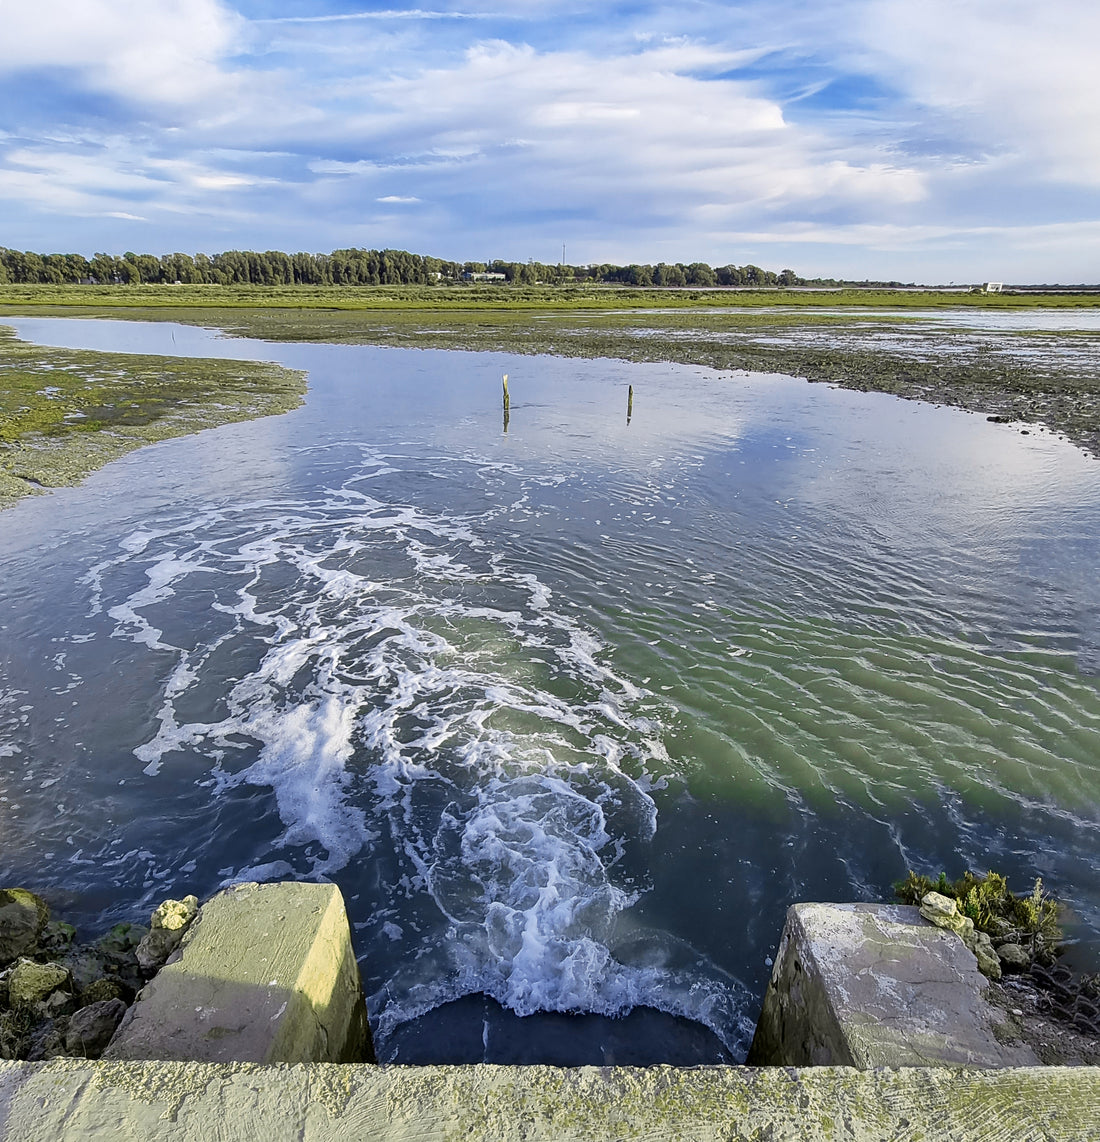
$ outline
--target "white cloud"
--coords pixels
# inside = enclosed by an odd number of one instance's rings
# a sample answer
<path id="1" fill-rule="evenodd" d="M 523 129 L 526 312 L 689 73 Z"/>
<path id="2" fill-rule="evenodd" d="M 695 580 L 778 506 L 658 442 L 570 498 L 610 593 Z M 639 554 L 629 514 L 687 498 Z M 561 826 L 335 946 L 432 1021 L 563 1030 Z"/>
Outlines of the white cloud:
<path id="1" fill-rule="evenodd" d="M 903 87 L 913 100 L 954 119 L 961 134 L 992 152 L 1015 157 L 1043 178 L 1093 186 L 1100 185 L 1100 131 L 1097 127 L 1097 109 L 1100 105 L 1100 7 L 1088 0 L 1047 0 L 1041 5 L 1025 0 L 919 0 L 870 0 L 854 25 L 873 69 Z"/>
<path id="2" fill-rule="evenodd" d="M 297 15 L 261 18 L 256 20 L 257 24 L 327 24 L 360 21 L 419 20 L 488 20 L 498 18 L 496 13 L 482 12 L 429 10 L 415 8 L 405 9 L 369 10 L 347 13 L 330 13 L 318 15 Z"/>
<path id="3" fill-rule="evenodd" d="M 532 210 L 589 202 L 644 201 L 657 211 L 736 210 L 803 202 L 909 203 L 926 194 L 922 173 L 873 148 L 856 146 L 786 122 L 781 107 L 738 80 L 703 80 L 684 70 L 721 67 L 725 57 L 712 49 L 682 44 L 600 61 L 580 52 L 540 53 L 529 47 L 496 42 L 474 46 L 458 66 L 364 84 L 363 96 L 376 110 L 348 122 L 350 135 L 361 135 L 373 151 L 386 144 L 412 150 L 415 156 L 453 156 L 476 163 L 480 192 L 488 198 L 521 195 Z M 358 164 L 338 169 L 365 169 Z"/>
<path id="4" fill-rule="evenodd" d="M 0 73 L 42 68 L 76 69 L 93 88 L 134 99 L 170 103 L 188 102 L 226 93 L 228 76 L 220 64 L 234 45 L 245 24 L 241 18 L 216 0 L 0 0 L 0 26 L 3 30 Z"/>
<path id="5" fill-rule="evenodd" d="M 7 202 L 8 241 L 19 241 L 20 218 L 148 220 L 133 240 L 179 247 L 184 226 L 195 246 L 397 244 L 449 256 L 553 257 L 563 238 L 587 260 L 782 261 L 803 270 L 800 253 L 843 252 L 843 261 L 822 270 L 860 275 L 861 253 L 887 277 L 941 257 L 945 277 L 965 275 L 961 258 L 979 259 L 984 276 L 1012 278 L 1013 249 L 1042 277 L 1057 278 L 1054 262 L 1080 268 L 1086 256 L 1048 227 L 1056 223 L 1085 234 L 1098 212 L 1088 193 L 1100 183 L 1100 139 L 1093 109 L 1100 105 L 1100 9 L 1087 0 L 1050 0 L 1042 9 L 1018 0 L 825 0 L 795 8 L 792 0 L 591 5 L 575 0 L 486 0 L 483 10 L 455 0 L 414 8 L 329 14 L 271 1 L 268 20 L 247 21 L 222 0 L 0 0 L 0 76 L 40 69 L 63 72 L 68 79 L 22 109 L 18 94 L 0 109 L 0 194 Z M 990 255 L 1000 248 L 1009 268 L 994 273 Z M 83 98 L 85 93 L 120 96 L 123 103 Z"/>
<path id="6" fill-rule="evenodd" d="M 266 180 L 219 170 L 206 163 L 188 159 L 152 158 L 123 137 L 105 139 L 97 146 L 71 150 L 42 146 L 9 150 L 0 169 L 0 199 L 29 202 L 38 213 L 78 216 L 99 216 L 146 221 L 151 214 L 188 212 L 225 213 L 236 208 L 226 197 L 226 191 L 240 191 L 260 185 Z M 131 211 L 137 203 L 146 213 L 140 216 Z"/>

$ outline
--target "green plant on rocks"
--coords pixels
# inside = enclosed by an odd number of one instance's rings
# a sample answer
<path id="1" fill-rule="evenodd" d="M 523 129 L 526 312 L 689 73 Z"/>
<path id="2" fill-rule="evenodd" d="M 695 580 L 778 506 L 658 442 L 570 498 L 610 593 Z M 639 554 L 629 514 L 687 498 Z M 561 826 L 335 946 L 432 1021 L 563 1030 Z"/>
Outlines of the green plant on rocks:
<path id="1" fill-rule="evenodd" d="M 983 876 L 967 871 L 954 882 L 942 870 L 936 880 L 910 870 L 905 878 L 894 885 L 896 897 L 904 904 L 919 905 L 930 891 L 955 901 L 960 914 L 972 920 L 976 929 L 986 933 L 998 944 L 1029 943 L 1033 957 L 1051 959 L 1063 935 L 1057 921 L 1061 905 L 1044 891 L 1041 878 L 1037 878 L 1031 892 L 1025 896 L 1018 896 L 1011 891 L 1003 875 L 990 870 Z"/>

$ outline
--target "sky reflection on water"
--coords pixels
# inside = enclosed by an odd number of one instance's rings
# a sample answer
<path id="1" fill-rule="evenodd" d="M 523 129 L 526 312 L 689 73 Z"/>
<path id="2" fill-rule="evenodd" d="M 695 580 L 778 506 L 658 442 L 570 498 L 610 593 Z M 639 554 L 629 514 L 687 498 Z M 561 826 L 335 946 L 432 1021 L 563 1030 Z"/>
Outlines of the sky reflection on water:
<path id="1" fill-rule="evenodd" d="M 87 925 L 132 917 L 170 892 L 208 893 L 233 876 L 331 875 L 347 895 L 377 1028 L 405 1051 L 414 1017 L 483 990 L 514 1011 L 659 1009 L 709 1026 L 735 1055 L 743 1049 L 788 902 L 883 898 L 906 869 L 1003 868 L 1020 888 L 1037 875 L 1075 905 L 1080 962 L 1099 965 L 1100 713 L 1100 481 L 1096 464 L 1066 444 L 954 411 L 791 380 L 665 365 L 234 341 L 184 327 L 17 321 L 27 334 L 148 351 L 228 352 L 310 369 L 310 398 L 297 412 L 158 445 L 127 456 L 74 489 L 22 504 L 1 516 L 0 754 L 6 754 L 4 876 L 46 887 Z M 512 413 L 507 436 L 500 420 L 500 373 L 511 373 Z M 634 418 L 626 425 L 626 385 L 635 388 Z"/>

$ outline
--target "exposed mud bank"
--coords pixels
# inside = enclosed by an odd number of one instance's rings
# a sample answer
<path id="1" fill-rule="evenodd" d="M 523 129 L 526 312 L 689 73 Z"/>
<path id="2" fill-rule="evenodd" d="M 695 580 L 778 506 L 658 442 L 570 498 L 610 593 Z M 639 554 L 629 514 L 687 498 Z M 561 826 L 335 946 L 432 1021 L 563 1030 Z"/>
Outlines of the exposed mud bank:
<path id="1" fill-rule="evenodd" d="M 99 467 L 142 445 L 227 423 L 288 411 L 302 403 L 306 387 L 305 374 L 268 363 L 179 358 L 47 348 L 18 340 L 10 329 L 0 325 L 0 509 L 47 488 L 74 485 Z"/>
<path id="2" fill-rule="evenodd" d="M 17 311 L 42 316 L 96 316 L 142 320 L 167 320 L 221 328 L 230 334 L 274 341 L 322 342 L 534 354 L 697 365 L 724 371 L 779 373 L 859 391 L 875 391 L 959 408 L 1021 426 L 1021 432 L 1040 425 L 1062 435 L 1093 456 L 1100 456 L 1100 333 L 1085 330 L 992 332 L 981 328 L 981 310 L 974 309 L 974 327 L 950 326 L 864 307 L 824 312 L 811 308 L 730 311 L 546 310 L 298 309 L 188 306 L 168 307 L 101 308 L 68 306 L 24 306 Z"/>

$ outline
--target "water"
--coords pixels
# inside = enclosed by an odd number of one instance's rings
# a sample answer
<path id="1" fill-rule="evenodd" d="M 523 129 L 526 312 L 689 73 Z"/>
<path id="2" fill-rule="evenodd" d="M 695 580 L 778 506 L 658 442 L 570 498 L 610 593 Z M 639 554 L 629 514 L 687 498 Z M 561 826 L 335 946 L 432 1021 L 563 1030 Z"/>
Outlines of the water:
<path id="1" fill-rule="evenodd" d="M 789 902 L 886 898 L 904 871 L 998 867 L 1021 889 L 1037 877 L 1072 905 L 1073 962 L 1100 969 L 1100 581 L 1100 468 L 1064 443 L 949 410 L 779 378 L 616 362 L 235 341 L 179 326 L 19 319 L 23 335 L 56 344 L 272 359 L 310 371 L 310 398 L 300 411 L 145 448 L 93 475 L 83 487 L 24 502 L 0 516 L 0 880 L 35 885 L 87 932 L 142 915 L 161 899 L 245 879 L 330 878 L 342 887 L 352 919 L 380 1057 L 399 1061 L 710 1062 L 743 1057 Z M 512 418 L 501 431 L 500 373 L 511 373 Z"/>
<path id="2" fill-rule="evenodd" d="M 853 318 L 861 318 L 868 324 L 877 325 L 883 322 L 899 322 L 903 325 L 937 325 L 951 329 L 964 329 L 1022 333 L 1035 332 L 1100 332 L 1100 310 L 1090 308 L 1025 306 L 1018 309 L 1008 308 L 961 307 L 953 309 L 927 308 L 909 308 L 892 310 L 887 308 L 849 306 L 834 308 L 815 306 L 805 312 L 812 318 L 824 316 L 842 317 L 854 325 Z M 794 311 L 789 306 L 731 307 L 706 307 L 655 308 L 608 312 L 629 312 L 637 314 L 688 315 L 730 314 L 747 315 L 782 315 L 790 317 Z"/>

